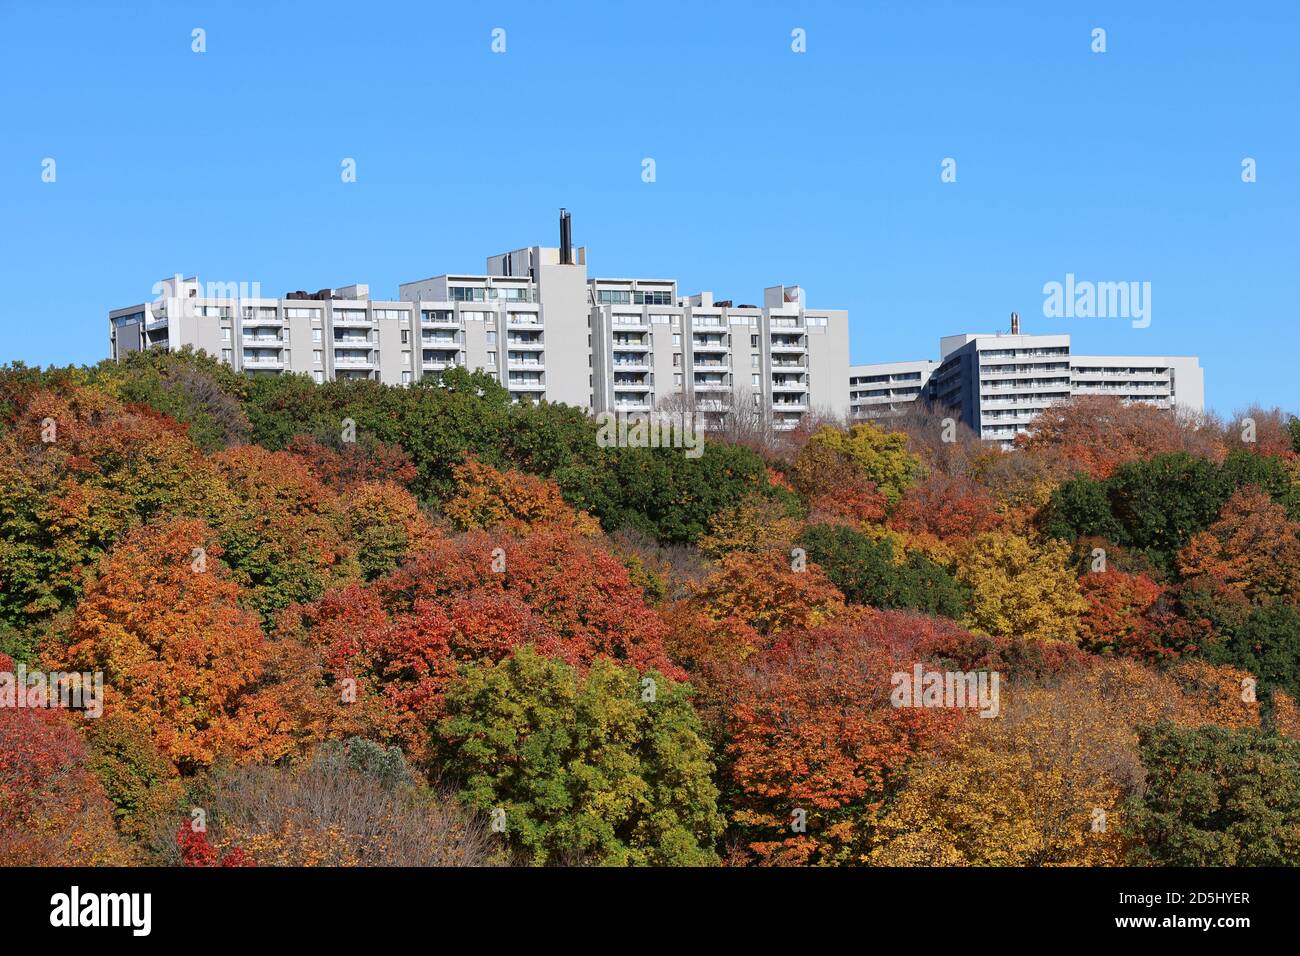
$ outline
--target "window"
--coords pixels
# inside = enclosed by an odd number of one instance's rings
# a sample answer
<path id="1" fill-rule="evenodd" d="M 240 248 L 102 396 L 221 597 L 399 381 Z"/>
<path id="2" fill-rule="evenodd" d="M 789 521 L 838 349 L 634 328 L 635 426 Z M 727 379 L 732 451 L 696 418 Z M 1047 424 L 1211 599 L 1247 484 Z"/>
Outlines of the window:
<path id="1" fill-rule="evenodd" d="M 313 350 L 313 356 L 314 364 L 318 366 L 323 364 L 323 350 Z"/>
<path id="2" fill-rule="evenodd" d="M 412 380 L 412 372 L 408 371 L 402 371 L 402 384 L 407 385 L 411 384 Z"/>
<path id="3" fill-rule="evenodd" d="M 321 311 L 320 309 L 299 308 L 287 308 L 285 311 L 287 318 L 310 318 L 315 322 L 319 322 Z"/>
<path id="4" fill-rule="evenodd" d="M 752 374 L 752 384 L 756 387 L 760 386 L 760 374 Z"/>
<path id="5" fill-rule="evenodd" d="M 283 362 L 286 366 L 291 365 L 291 350 L 285 349 L 283 352 Z"/>
<path id="6" fill-rule="evenodd" d="M 497 344 L 497 330 L 486 330 L 486 344 L 491 345 Z"/>
<path id="7" fill-rule="evenodd" d="M 674 385 L 680 387 L 683 383 L 683 377 L 682 373 L 674 373 Z"/>
<path id="8" fill-rule="evenodd" d="M 681 346 L 681 332 L 677 332 L 672 335 L 673 342 L 671 343 L 675 346 Z"/>
<path id="9" fill-rule="evenodd" d="M 222 342 L 231 342 L 231 329 L 228 327 L 222 327 Z"/>
<path id="10" fill-rule="evenodd" d="M 312 342 L 318 343 L 322 342 L 322 330 L 319 328 L 313 328 L 312 333 Z"/>
<path id="11" fill-rule="evenodd" d="M 314 380 L 317 384 L 322 384 L 324 380 L 323 371 L 317 370 L 313 372 L 313 376 Z"/>
<path id="12" fill-rule="evenodd" d="M 410 334 L 409 330 L 403 329 L 401 332 L 401 344 L 409 344 L 410 340 Z"/>
<path id="13" fill-rule="evenodd" d="M 760 364 L 761 356 L 757 354 L 751 354 L 751 368 L 759 368 Z"/>
<path id="14" fill-rule="evenodd" d="M 673 367 L 681 367 L 681 353 L 673 353 Z"/>
<path id="15" fill-rule="evenodd" d="M 756 349 L 759 347 L 759 335 L 751 335 L 751 348 Z"/>
<path id="16" fill-rule="evenodd" d="M 487 351 L 487 360 L 491 365 L 496 366 L 497 362 L 497 351 Z"/>
<path id="17" fill-rule="evenodd" d="M 222 349 L 222 361 L 228 364 L 232 362 L 232 349 Z"/>

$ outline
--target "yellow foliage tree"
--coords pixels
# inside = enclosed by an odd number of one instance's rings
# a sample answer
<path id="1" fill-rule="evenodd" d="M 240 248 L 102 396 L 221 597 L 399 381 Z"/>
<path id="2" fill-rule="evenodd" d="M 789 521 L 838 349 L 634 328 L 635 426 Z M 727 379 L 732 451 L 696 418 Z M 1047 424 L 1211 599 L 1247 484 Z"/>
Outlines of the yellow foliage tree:
<path id="1" fill-rule="evenodd" d="M 1078 590 L 1075 577 L 1068 568 L 1069 548 L 1063 543 L 1053 541 L 1037 546 L 1026 538 L 1003 531 L 993 531 L 975 537 L 962 546 L 957 557 L 957 577 L 972 589 L 971 606 L 963 622 L 973 633 L 996 636 L 1016 636 L 1037 640 L 1077 641 L 1080 629 L 1080 616 L 1088 607 Z"/>
<path id="2" fill-rule="evenodd" d="M 900 432 L 887 432 L 870 423 L 855 424 L 847 431 L 826 425 L 814 433 L 799 455 L 793 467 L 794 484 L 806 495 L 853 476 L 866 477 L 892 504 L 912 482 L 925 474 L 925 466 L 921 458 L 907 450 L 907 435 Z"/>
<path id="3" fill-rule="evenodd" d="M 1090 669 L 1053 687 L 1032 687 L 1001 694 L 1001 716 L 992 719 L 970 718 L 941 755 L 916 774 L 880 823 L 868 861 L 876 865 L 1101 866 L 1121 864 L 1127 851 L 1119 827 L 1123 801 L 1143 780 L 1135 727 L 1166 720 L 1192 727 L 1220 719 L 1230 726 L 1244 726 L 1257 717 L 1257 706 L 1221 697 L 1220 688 L 1234 683 L 1232 670 L 1200 665 L 1184 674 L 1162 675 L 1131 660 L 1100 660 Z"/>
<path id="4" fill-rule="evenodd" d="M 697 543 L 702 552 L 716 558 L 733 551 L 760 552 L 787 548 L 799 535 L 801 524 L 796 518 L 790 517 L 782 503 L 759 495 L 749 495 L 733 506 L 725 507 L 714 514 L 709 522 L 709 530 Z"/>

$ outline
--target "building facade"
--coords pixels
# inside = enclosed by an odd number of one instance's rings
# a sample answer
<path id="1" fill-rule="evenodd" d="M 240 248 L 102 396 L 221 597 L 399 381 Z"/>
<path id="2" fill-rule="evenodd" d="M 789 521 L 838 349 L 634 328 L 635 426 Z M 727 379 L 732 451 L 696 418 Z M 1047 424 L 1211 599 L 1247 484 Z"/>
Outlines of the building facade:
<path id="1" fill-rule="evenodd" d="M 850 371 L 854 385 L 852 416 L 862 421 L 897 414 L 918 398 L 953 411 L 983 439 L 1006 442 L 1027 429 L 1032 419 L 1054 404 L 1080 395 L 1112 395 L 1128 401 L 1144 401 L 1166 409 L 1182 408 L 1197 413 L 1204 411 L 1204 377 L 1198 358 L 1166 356 L 1089 356 L 1072 354 L 1069 334 L 1027 335 L 1018 333 L 968 334 L 941 338 L 939 362 L 854 366 Z"/>
<path id="2" fill-rule="evenodd" d="M 694 411 L 719 424 L 729 415 L 758 416 L 779 430 L 793 428 L 813 410 L 842 416 L 848 408 L 848 312 L 807 308 L 802 288 L 777 286 L 765 290 L 762 305 L 734 305 L 707 292 L 683 297 L 673 279 L 588 278 L 585 248 L 572 248 L 566 215 L 562 220 L 560 248 L 530 247 L 490 257 L 483 274 L 446 274 L 400 285 L 398 300 L 373 300 L 365 284 L 269 299 L 206 289 L 196 277 L 167 279 L 155 286 L 156 300 L 110 312 L 110 350 L 114 359 L 143 348 L 200 349 L 249 374 L 306 373 L 319 382 L 353 376 L 406 385 L 453 367 L 485 370 L 507 387 L 513 400 L 544 399 L 599 412 Z"/>
<path id="3" fill-rule="evenodd" d="M 905 411 L 907 406 L 924 395 L 930 378 L 939 363 L 931 360 L 910 361 L 851 366 L 849 370 L 850 378 L 850 416 L 856 420 L 887 418 Z"/>

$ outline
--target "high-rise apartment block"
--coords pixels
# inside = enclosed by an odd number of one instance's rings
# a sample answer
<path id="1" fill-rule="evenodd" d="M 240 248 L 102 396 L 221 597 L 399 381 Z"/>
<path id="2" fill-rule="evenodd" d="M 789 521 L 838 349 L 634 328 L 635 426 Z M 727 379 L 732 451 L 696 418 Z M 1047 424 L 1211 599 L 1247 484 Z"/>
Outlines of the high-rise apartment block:
<path id="1" fill-rule="evenodd" d="M 319 381 L 356 376 L 405 385 L 452 367 L 485 370 L 507 387 L 514 400 L 533 397 L 598 411 L 691 410 L 716 419 L 729 414 L 760 415 L 778 429 L 791 429 L 813 410 L 842 416 L 848 406 L 848 312 L 808 309 L 801 287 L 766 288 L 761 305 L 717 301 L 708 292 L 683 297 L 673 279 L 588 278 L 585 248 L 573 248 L 568 214 L 562 214 L 560 247 L 529 247 L 489 258 L 483 274 L 448 274 L 400 285 L 398 300 L 373 300 L 364 284 L 270 299 L 246 295 L 246 290 L 204 288 L 196 278 L 167 280 L 155 287 L 155 301 L 110 312 L 111 356 L 150 347 L 201 349 L 250 374 L 305 373 Z"/>
<path id="2" fill-rule="evenodd" d="M 852 416 L 861 420 L 887 417 L 905 410 L 908 402 L 920 399 L 953 411 L 983 439 L 1005 442 L 1026 431 L 1031 421 L 1051 405 L 1080 395 L 1111 395 L 1125 400 L 1147 402 L 1169 410 L 1177 407 L 1194 412 L 1204 411 L 1204 376 L 1197 357 L 1151 356 L 1089 356 L 1072 354 L 1069 334 L 1021 335 L 1016 321 L 1014 334 L 971 334 L 942 337 L 939 362 L 851 366 Z"/>

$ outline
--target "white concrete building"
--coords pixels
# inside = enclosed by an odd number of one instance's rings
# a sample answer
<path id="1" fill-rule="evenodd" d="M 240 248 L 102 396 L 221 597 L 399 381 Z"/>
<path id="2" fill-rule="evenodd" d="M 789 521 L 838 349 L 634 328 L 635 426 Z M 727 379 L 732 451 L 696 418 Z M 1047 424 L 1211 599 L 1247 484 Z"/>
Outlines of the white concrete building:
<path id="1" fill-rule="evenodd" d="M 264 300 L 231 293 L 208 295 L 197 278 L 166 280 L 156 301 L 110 312 L 110 347 L 113 358 L 146 347 L 179 348 L 190 344 L 249 374 L 306 373 L 319 380 L 347 377 L 375 378 L 390 384 L 408 384 L 451 367 L 485 370 L 506 385 L 513 399 L 545 399 L 599 412 L 689 408 L 715 418 L 729 413 L 758 414 L 779 429 L 792 428 L 813 409 L 841 416 L 848 408 L 848 319 L 846 311 L 808 309 L 800 287 L 775 286 L 765 290 L 762 306 L 716 301 L 709 292 L 683 297 L 673 279 L 588 278 L 585 248 L 572 248 L 568 215 L 562 214 L 560 248 L 533 246 L 488 258 L 483 274 L 448 274 L 401 284 L 398 301 L 372 301 L 364 284 Z"/>
<path id="2" fill-rule="evenodd" d="M 1020 335 L 1018 319 L 1013 315 L 1012 333 L 950 335 L 940 340 L 940 362 L 892 363 L 851 368 L 853 418 L 864 420 L 897 413 L 918 398 L 952 410 L 983 439 L 1007 442 L 1026 429 L 1033 418 L 1055 403 L 1080 395 L 1113 395 L 1129 401 L 1145 401 L 1167 409 L 1178 407 L 1199 413 L 1204 410 L 1204 376 L 1197 357 L 1149 356 L 1092 356 L 1072 355 L 1069 334 Z M 924 383 L 918 392 L 911 383 L 918 378 Z"/>
<path id="3" fill-rule="evenodd" d="M 931 376 L 940 363 L 932 360 L 910 361 L 851 366 L 849 370 L 850 406 L 851 417 L 856 420 L 868 420 L 888 417 L 902 413 L 910 403 L 923 396 Z"/>

